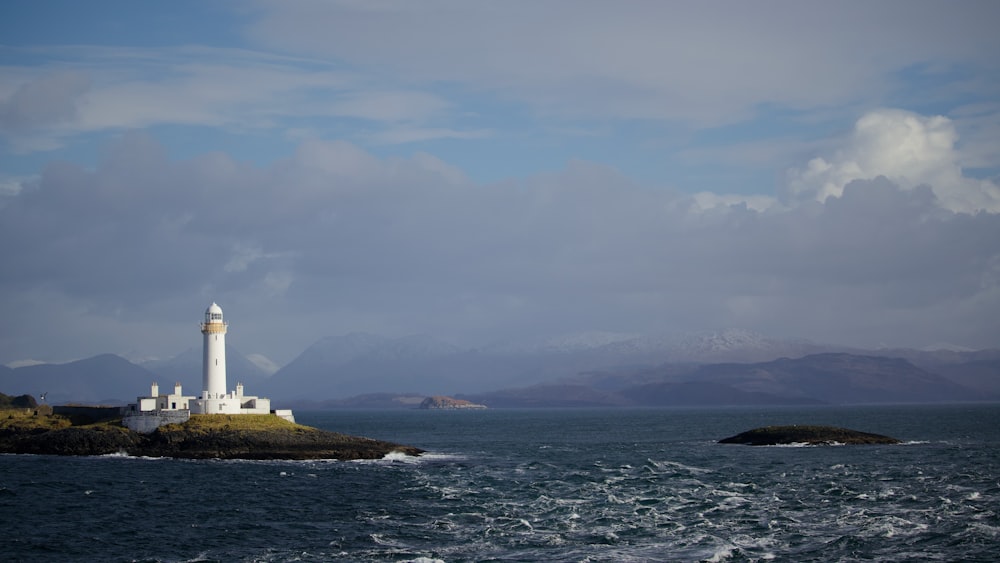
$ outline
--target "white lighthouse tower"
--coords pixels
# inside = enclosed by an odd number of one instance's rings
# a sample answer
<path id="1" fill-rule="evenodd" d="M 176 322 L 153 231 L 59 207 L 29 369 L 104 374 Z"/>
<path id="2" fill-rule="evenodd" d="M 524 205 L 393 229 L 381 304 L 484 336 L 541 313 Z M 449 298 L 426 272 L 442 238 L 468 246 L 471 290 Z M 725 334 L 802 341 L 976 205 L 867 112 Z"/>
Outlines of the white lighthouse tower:
<path id="1" fill-rule="evenodd" d="M 203 386 L 202 399 L 223 399 L 227 393 L 225 337 L 228 325 L 224 322 L 222 310 L 214 301 L 205 312 L 205 320 L 201 325 L 201 331 L 203 335 Z"/>

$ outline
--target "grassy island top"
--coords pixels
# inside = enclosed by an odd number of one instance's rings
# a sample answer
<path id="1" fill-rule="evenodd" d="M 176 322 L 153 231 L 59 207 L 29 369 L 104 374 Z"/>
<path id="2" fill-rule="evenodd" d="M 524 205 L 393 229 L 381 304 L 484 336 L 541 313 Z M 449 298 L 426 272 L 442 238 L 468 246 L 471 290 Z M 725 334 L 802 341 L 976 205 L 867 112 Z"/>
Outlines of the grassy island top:
<path id="1" fill-rule="evenodd" d="M 0 409 L 0 431 L 27 430 L 55 430 L 74 426 L 73 421 L 68 417 L 60 415 L 44 414 L 37 414 L 31 409 L 15 408 L 17 409 Z M 106 425 L 107 421 L 96 423 Z"/>
<path id="2" fill-rule="evenodd" d="M 318 430 L 311 427 L 290 422 L 280 417 L 269 414 L 208 414 L 204 415 L 192 415 L 190 419 L 184 423 L 167 425 L 162 428 L 169 430 L 208 431 L 244 430 Z M 19 429 L 54 430 L 71 427 L 87 427 L 94 428 L 112 426 L 121 426 L 121 418 L 93 422 L 93 421 L 77 419 L 59 414 L 36 414 L 30 409 L 0 409 L 0 430 Z"/>
<path id="3" fill-rule="evenodd" d="M 189 420 L 180 424 L 172 424 L 164 426 L 165 430 L 183 428 L 192 431 L 247 430 L 292 430 L 309 431 L 318 429 L 294 423 L 277 416 L 269 414 L 197 414 L 191 416 Z"/>

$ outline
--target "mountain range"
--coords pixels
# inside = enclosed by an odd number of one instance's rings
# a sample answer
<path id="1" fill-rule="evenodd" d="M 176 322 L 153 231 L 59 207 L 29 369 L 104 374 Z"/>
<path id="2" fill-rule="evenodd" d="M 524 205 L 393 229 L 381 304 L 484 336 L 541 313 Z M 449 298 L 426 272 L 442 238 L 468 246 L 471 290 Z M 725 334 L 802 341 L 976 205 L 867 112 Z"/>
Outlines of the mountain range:
<path id="1" fill-rule="evenodd" d="M 411 407 L 426 395 L 451 395 L 491 406 L 643 406 L 927 402 L 1000 400 L 1000 350 L 864 350 L 827 346 L 805 341 L 769 338 L 749 331 L 729 330 L 653 338 L 613 333 L 583 333 L 540 343 L 502 343 L 465 349 L 424 335 L 395 338 L 359 333 L 320 339 L 270 376 L 258 358 L 250 359 L 230 346 L 227 356 L 229 386 L 242 381 L 248 394 L 261 395 L 294 407 Z M 201 350 L 193 348 L 169 359 L 135 364 L 109 353 L 65 364 L 42 364 L 13 368 L 0 366 L 0 391 L 9 394 L 48 394 L 49 402 L 121 404 L 147 392 L 150 382 L 181 383 L 186 394 L 197 395 L 201 384 Z"/>

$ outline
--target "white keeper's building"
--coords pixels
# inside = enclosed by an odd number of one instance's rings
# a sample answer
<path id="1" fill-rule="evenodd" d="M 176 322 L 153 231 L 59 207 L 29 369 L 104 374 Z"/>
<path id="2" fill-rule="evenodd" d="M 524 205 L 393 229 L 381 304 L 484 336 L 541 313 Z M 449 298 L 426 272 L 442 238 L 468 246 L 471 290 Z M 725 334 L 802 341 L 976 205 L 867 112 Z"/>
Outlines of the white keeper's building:
<path id="1" fill-rule="evenodd" d="M 157 383 L 152 383 L 150 395 L 137 397 L 137 402 L 126 407 L 123 424 L 133 430 L 141 432 L 151 432 L 161 425 L 186 421 L 193 414 L 273 414 L 294 422 L 292 410 L 271 410 L 270 399 L 244 394 L 243 383 L 237 383 L 235 390 L 227 392 L 225 338 L 229 325 L 224 321 L 222 309 L 214 301 L 205 312 L 205 321 L 200 325 L 203 338 L 203 388 L 200 397 L 182 395 L 182 385 L 176 383 L 172 394 L 161 394 Z"/>

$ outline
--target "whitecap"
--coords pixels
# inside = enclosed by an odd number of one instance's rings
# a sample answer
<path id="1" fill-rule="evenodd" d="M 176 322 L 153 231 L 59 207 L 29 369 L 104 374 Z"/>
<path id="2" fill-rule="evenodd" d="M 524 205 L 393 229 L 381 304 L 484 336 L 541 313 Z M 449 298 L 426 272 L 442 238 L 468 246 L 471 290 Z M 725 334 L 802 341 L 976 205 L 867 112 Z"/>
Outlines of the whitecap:
<path id="1" fill-rule="evenodd" d="M 802 448 L 817 447 L 815 445 L 803 442 L 791 442 L 793 443 L 767 445 L 762 447 L 781 448 Z"/>
<path id="2" fill-rule="evenodd" d="M 413 465 L 433 462 L 452 461 L 461 461 L 467 459 L 466 456 L 455 454 L 428 452 L 424 452 L 417 456 L 408 455 L 402 452 L 395 451 L 387 454 L 383 457 L 378 459 L 367 459 L 349 460 L 350 463 L 361 464 L 400 464 Z"/>
<path id="3" fill-rule="evenodd" d="M 403 452 L 393 451 L 386 454 L 382 459 L 384 461 L 403 462 L 407 461 L 411 459 L 415 459 L 415 456 L 411 456 Z"/>
<path id="4" fill-rule="evenodd" d="M 658 461 L 650 459 L 647 459 L 647 463 L 651 465 L 656 469 L 661 470 L 676 470 L 685 471 L 694 474 L 705 474 L 711 473 L 715 472 L 711 469 L 696 467 L 673 461 Z"/>
<path id="5" fill-rule="evenodd" d="M 733 558 L 735 546 L 730 544 L 721 545 L 709 558 L 704 559 L 709 562 L 719 562 Z"/>

